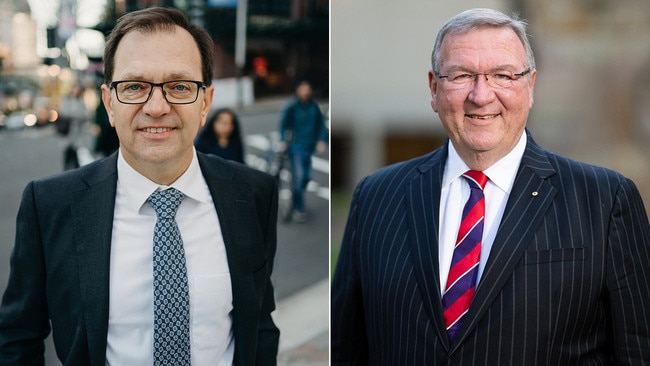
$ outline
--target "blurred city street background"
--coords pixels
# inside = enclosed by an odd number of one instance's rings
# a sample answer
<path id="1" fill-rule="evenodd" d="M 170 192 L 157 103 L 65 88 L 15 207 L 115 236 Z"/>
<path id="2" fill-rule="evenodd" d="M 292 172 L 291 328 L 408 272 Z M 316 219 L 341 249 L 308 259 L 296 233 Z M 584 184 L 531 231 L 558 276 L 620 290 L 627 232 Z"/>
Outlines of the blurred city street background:
<path id="1" fill-rule="evenodd" d="M 4 292 L 9 272 L 9 256 L 14 243 L 15 219 L 22 191 L 29 181 L 61 172 L 64 168 L 64 151 L 70 140 L 57 134 L 57 122 L 60 103 L 74 84 L 79 83 L 85 88 L 83 100 L 90 113 L 77 142 L 80 163 L 84 164 L 102 156 L 95 146 L 100 129 L 95 118 L 100 101 L 98 89 L 102 82 L 103 39 L 113 26 L 117 17 L 126 12 L 150 6 L 174 6 L 185 12 L 193 22 L 206 28 L 215 42 L 216 64 L 214 109 L 228 106 L 238 114 L 245 143 L 245 160 L 248 166 L 264 171 L 268 169 L 269 152 L 273 149 L 282 109 L 291 98 L 295 82 L 306 78 L 312 82 L 315 98 L 324 113 L 329 114 L 329 2 L 319 0 L 0 0 L 0 203 L 0 293 Z M 304 223 L 278 222 L 278 245 L 273 274 L 277 308 L 273 316 L 281 331 L 279 366 L 328 365 L 329 336 L 329 155 L 328 151 L 314 156 L 314 170 L 306 198 L 308 220 Z M 46 348 L 46 365 L 58 365 L 50 339 Z"/>

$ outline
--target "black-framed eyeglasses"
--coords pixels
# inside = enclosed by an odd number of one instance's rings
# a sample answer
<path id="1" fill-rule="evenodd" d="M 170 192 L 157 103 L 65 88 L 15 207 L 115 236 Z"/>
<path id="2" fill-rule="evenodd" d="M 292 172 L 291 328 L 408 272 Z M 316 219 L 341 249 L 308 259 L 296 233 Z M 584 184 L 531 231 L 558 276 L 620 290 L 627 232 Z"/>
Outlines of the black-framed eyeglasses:
<path id="1" fill-rule="evenodd" d="M 200 81 L 186 80 L 176 80 L 159 83 L 155 83 L 138 80 L 123 80 L 110 82 L 110 88 L 115 89 L 118 101 L 125 104 L 144 104 L 149 100 L 155 87 L 160 87 L 163 95 L 166 101 L 171 104 L 190 104 L 195 102 L 198 98 L 199 89 L 208 87 L 205 83 Z"/>
<path id="2" fill-rule="evenodd" d="M 531 68 L 529 68 L 519 73 L 514 73 L 507 71 L 499 71 L 487 73 L 471 73 L 464 71 L 457 71 L 453 72 L 448 75 L 442 75 L 437 72 L 434 72 L 435 76 L 440 79 L 445 79 L 449 81 L 449 86 L 458 89 L 467 88 L 475 84 L 479 75 L 485 76 L 488 84 L 489 85 L 495 88 L 510 88 L 516 80 L 531 72 Z"/>

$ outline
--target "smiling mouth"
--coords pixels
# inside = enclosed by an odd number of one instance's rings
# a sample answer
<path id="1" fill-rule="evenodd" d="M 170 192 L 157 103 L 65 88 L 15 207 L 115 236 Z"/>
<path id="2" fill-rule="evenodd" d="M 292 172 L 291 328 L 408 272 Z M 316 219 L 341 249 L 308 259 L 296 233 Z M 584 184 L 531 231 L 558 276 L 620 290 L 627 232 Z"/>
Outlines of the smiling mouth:
<path id="1" fill-rule="evenodd" d="M 162 133 L 167 132 L 173 130 L 173 128 L 145 128 L 141 130 L 148 133 Z"/>
<path id="2" fill-rule="evenodd" d="M 476 119 L 480 119 L 485 120 L 495 118 L 499 116 L 501 114 L 485 115 L 467 114 L 466 116 L 470 118 Z"/>

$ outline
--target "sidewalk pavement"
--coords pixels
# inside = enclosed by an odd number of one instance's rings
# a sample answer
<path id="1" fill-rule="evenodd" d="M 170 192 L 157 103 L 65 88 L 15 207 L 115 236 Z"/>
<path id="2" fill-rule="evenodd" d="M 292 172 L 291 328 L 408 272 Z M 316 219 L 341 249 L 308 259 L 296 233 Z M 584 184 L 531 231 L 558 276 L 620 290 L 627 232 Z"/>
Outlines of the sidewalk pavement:
<path id="1" fill-rule="evenodd" d="M 231 107 L 237 114 L 242 115 L 251 115 L 263 113 L 279 113 L 287 104 L 291 100 L 292 96 L 290 95 L 281 95 L 272 97 L 260 98 L 254 101 L 252 104 L 246 105 L 235 106 Z"/>
<path id="2" fill-rule="evenodd" d="M 280 338 L 278 360 L 278 366 L 324 366 L 329 365 L 329 279 L 326 278 L 278 302 L 276 310 L 272 315 L 280 331 Z"/>
<path id="3" fill-rule="evenodd" d="M 278 366 L 329 366 L 329 279 L 326 278 L 310 286 L 277 302 L 276 310 L 272 315 L 276 324 L 280 330 L 280 339 L 278 357 Z M 235 108 L 240 115 L 274 112 L 280 111 L 290 99 L 291 95 L 257 100 L 254 104 Z M 326 103 L 321 103 L 326 107 Z"/>

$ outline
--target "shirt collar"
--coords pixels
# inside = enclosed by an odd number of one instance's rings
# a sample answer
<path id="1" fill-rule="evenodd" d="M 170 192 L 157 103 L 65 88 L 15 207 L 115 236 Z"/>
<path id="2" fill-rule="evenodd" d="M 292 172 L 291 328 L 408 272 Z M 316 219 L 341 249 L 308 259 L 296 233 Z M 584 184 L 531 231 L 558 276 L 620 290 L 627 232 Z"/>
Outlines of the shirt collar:
<path id="1" fill-rule="evenodd" d="M 150 195 L 157 190 L 163 190 L 172 187 L 181 191 L 188 198 L 204 203 L 210 203 L 211 197 L 203 176 L 201 172 L 197 157 L 196 150 L 193 151 L 192 159 L 189 166 L 185 172 L 174 182 L 170 186 L 160 185 L 147 178 L 138 172 L 129 165 L 124 158 L 120 149 L 118 156 L 117 171 L 118 169 L 118 184 L 129 198 L 129 202 L 132 202 L 138 210 L 144 205 Z"/>
<path id="2" fill-rule="evenodd" d="M 517 144 L 509 153 L 483 172 L 489 178 L 489 182 L 491 182 L 505 192 L 509 193 L 511 189 L 522 158 L 526 147 L 527 140 L 525 130 Z M 451 141 L 448 141 L 448 155 L 442 185 L 446 186 L 463 175 L 466 171 L 470 169 L 464 161 L 460 157 L 458 153 L 455 149 Z"/>

